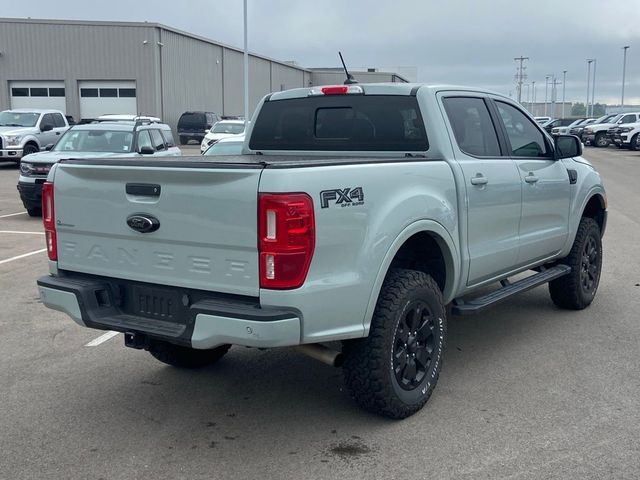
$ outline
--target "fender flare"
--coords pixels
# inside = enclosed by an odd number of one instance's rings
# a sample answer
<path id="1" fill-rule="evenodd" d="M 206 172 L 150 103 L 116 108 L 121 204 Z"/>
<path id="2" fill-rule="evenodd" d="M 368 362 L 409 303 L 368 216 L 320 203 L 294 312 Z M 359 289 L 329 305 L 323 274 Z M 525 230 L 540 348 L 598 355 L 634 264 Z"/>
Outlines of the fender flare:
<path id="1" fill-rule="evenodd" d="M 449 303 L 454 297 L 456 291 L 461 268 L 461 261 L 457 246 L 450 234 L 443 225 L 432 220 L 419 220 L 407 226 L 395 239 L 390 246 L 380 266 L 371 292 L 364 319 L 364 336 L 368 335 L 371 321 L 382 286 L 390 266 L 397 253 L 407 240 L 417 233 L 425 232 L 432 235 L 440 247 L 443 253 L 447 275 L 446 285 L 443 294 L 445 304 Z"/>

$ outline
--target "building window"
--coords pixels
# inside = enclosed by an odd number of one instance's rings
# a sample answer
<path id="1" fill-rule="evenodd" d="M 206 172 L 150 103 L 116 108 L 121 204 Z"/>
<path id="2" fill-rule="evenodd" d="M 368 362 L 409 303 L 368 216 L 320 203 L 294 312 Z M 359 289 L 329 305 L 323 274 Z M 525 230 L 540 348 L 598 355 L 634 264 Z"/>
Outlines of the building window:
<path id="1" fill-rule="evenodd" d="M 134 88 L 120 88 L 119 91 L 119 97 L 124 98 L 135 98 L 136 96 L 136 89 Z"/>
<path id="2" fill-rule="evenodd" d="M 100 97 L 111 98 L 117 98 L 117 89 L 115 88 L 100 88 Z"/>
<path id="3" fill-rule="evenodd" d="M 48 89 L 46 88 L 42 88 L 38 87 L 40 88 L 30 88 L 30 96 L 33 97 L 47 97 L 48 95 Z"/>
<path id="4" fill-rule="evenodd" d="M 17 97 L 28 97 L 29 95 L 29 89 L 27 88 L 19 88 L 15 87 L 13 88 L 12 89 L 12 96 Z"/>
<path id="5" fill-rule="evenodd" d="M 52 97 L 64 97 L 65 95 L 65 88 L 49 88 L 49 96 Z"/>
<path id="6" fill-rule="evenodd" d="M 98 89 L 96 88 L 81 88 L 80 91 L 81 97 L 98 97 Z"/>

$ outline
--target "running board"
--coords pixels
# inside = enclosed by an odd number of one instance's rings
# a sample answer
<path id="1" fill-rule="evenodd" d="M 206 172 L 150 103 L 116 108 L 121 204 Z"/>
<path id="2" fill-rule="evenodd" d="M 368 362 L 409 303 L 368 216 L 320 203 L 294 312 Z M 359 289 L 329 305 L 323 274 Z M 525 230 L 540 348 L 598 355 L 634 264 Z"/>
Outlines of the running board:
<path id="1" fill-rule="evenodd" d="M 513 283 L 509 283 L 508 279 L 501 282 L 503 286 L 499 289 L 483 296 L 466 301 L 459 299 L 453 300 L 452 313 L 455 315 L 472 315 L 478 313 L 487 308 L 502 302 L 516 294 L 527 291 L 541 285 L 568 274 L 571 272 L 571 267 L 564 265 L 557 265 Z"/>

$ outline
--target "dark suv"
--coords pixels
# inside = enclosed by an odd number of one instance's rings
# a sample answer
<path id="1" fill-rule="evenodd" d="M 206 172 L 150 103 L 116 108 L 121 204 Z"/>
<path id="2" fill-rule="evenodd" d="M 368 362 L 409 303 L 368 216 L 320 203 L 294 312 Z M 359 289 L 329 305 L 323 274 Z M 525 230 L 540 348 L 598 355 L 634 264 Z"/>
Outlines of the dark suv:
<path id="1" fill-rule="evenodd" d="M 202 141 L 206 133 L 220 118 L 216 113 L 199 111 L 189 111 L 183 113 L 179 119 L 177 127 L 180 143 L 183 145 L 187 144 L 190 140 L 195 140 L 199 143 Z"/>

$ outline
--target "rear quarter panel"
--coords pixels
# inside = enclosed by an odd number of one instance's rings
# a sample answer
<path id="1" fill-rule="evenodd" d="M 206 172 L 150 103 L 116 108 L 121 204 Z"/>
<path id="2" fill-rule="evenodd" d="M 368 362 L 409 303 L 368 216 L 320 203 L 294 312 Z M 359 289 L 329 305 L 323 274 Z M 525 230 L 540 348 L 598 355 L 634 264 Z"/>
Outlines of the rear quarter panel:
<path id="1" fill-rule="evenodd" d="M 370 315 L 370 300 L 373 304 L 394 250 L 401 246 L 400 238 L 422 221 L 428 220 L 448 236 L 452 245 L 458 237 L 458 225 L 455 184 L 450 166 L 444 161 L 424 160 L 418 161 L 358 164 L 286 169 L 268 168 L 264 170 L 260 182 L 259 192 L 306 192 L 313 198 L 316 227 L 316 246 L 307 279 L 301 288 L 287 291 L 260 290 L 261 305 L 285 305 L 297 308 L 303 313 L 302 342 L 307 343 L 357 337 L 367 334 Z M 320 192 L 333 189 L 358 188 L 362 188 L 364 195 L 363 204 L 330 202 L 322 209 Z"/>

